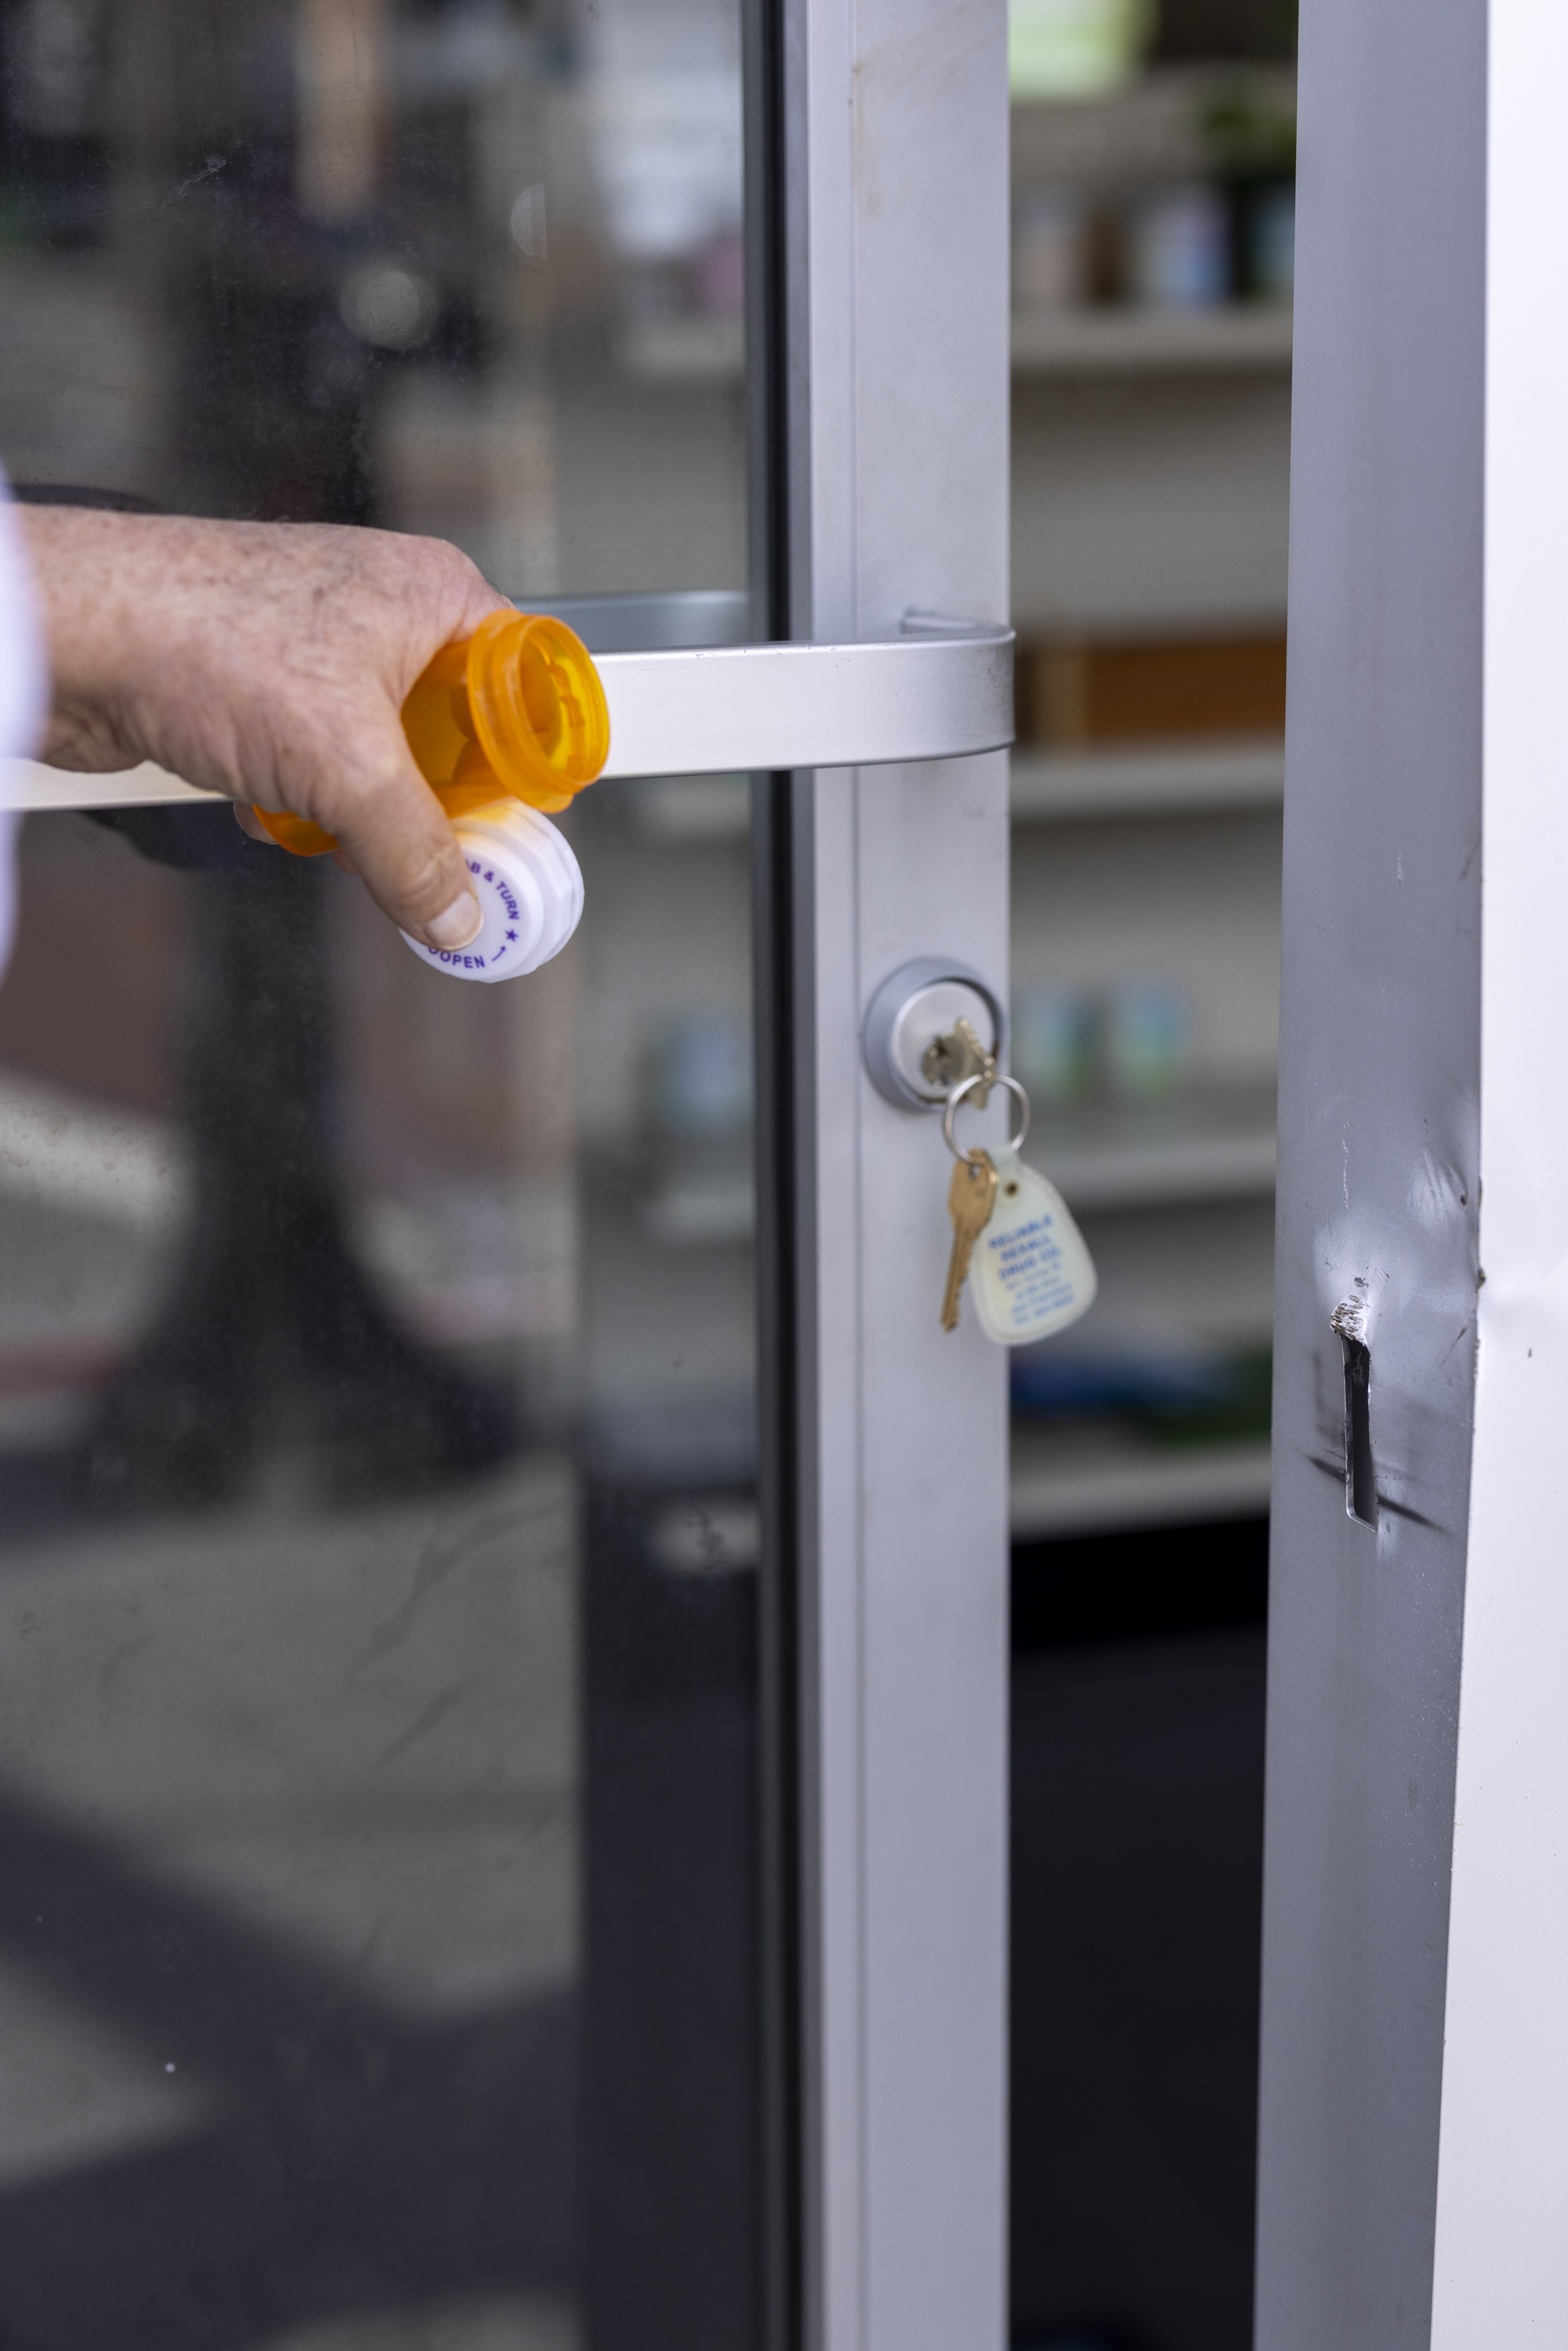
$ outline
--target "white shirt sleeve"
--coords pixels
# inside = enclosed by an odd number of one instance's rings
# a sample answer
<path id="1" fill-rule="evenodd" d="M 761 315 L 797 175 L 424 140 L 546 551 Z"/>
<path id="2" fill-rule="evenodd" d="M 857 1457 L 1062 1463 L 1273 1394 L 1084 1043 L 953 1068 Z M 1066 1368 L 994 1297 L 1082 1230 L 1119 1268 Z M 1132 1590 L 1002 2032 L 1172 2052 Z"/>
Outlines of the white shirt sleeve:
<path id="1" fill-rule="evenodd" d="M 26 548 L 4 480 L 0 475 L 0 757 L 30 757 L 41 742 L 47 701 L 47 662 Z M 14 937 L 16 909 L 16 841 L 20 820 L 16 810 L 0 810 L 0 976 L 8 965 Z"/>

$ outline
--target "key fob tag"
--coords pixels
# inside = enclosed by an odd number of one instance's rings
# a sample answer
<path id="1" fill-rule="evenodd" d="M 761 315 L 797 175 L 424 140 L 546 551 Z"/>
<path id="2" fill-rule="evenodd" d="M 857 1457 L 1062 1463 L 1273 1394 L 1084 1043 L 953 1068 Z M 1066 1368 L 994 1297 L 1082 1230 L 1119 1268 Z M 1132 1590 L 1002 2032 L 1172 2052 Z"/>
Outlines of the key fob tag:
<path id="1" fill-rule="evenodd" d="M 1003 1345 L 1019 1345 L 1042 1340 L 1075 1322 L 1092 1305 L 1098 1287 L 1095 1268 L 1082 1235 L 1055 1186 L 1018 1157 L 1016 1149 L 991 1149 L 998 1178 L 993 1212 L 977 1241 L 968 1281 L 980 1323 L 989 1339 Z"/>

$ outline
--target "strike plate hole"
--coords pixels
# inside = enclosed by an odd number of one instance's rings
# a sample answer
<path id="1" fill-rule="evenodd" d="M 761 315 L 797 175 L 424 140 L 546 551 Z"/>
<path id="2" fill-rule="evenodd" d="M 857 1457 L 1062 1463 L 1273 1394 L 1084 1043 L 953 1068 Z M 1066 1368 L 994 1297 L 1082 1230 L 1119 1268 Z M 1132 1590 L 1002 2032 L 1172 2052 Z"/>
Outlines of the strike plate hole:
<path id="1" fill-rule="evenodd" d="M 1349 1515 L 1373 1529 L 1378 1524 L 1378 1501 L 1370 1427 L 1370 1353 L 1364 1340 L 1340 1332 L 1343 1359 L 1345 1404 L 1346 1503 Z"/>

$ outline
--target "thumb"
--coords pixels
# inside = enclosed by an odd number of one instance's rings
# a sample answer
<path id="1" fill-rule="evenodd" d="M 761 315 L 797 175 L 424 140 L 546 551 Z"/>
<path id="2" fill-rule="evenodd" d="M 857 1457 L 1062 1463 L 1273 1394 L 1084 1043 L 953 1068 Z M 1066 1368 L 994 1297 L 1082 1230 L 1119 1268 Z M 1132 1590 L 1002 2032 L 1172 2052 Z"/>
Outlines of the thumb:
<path id="1" fill-rule="evenodd" d="M 468 944 L 479 932 L 483 918 L 455 834 L 436 796 L 415 766 L 396 719 L 380 728 L 379 756 L 361 759 L 354 771 L 334 775 L 329 786 L 310 794 L 310 814 L 335 836 L 379 906 L 402 930 L 434 949 L 454 951 Z M 358 742 L 369 750 L 362 732 Z"/>

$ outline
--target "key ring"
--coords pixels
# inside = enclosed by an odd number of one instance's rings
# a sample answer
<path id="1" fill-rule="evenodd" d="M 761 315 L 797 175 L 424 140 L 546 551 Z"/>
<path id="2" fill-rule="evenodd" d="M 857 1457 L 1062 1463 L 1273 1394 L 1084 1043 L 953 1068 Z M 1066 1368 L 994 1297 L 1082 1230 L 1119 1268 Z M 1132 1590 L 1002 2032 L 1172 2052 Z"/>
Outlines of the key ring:
<path id="1" fill-rule="evenodd" d="M 1007 1147 L 1013 1152 L 1019 1149 L 1029 1131 L 1031 1113 L 1029 1096 L 1023 1085 L 1012 1076 L 998 1073 L 988 1080 L 982 1072 L 977 1072 L 959 1081 L 948 1094 L 943 1116 L 943 1133 L 949 1149 L 956 1158 L 971 1165 L 977 1164 L 977 1152 L 960 1150 L 955 1139 L 954 1125 L 956 1112 L 966 1096 L 975 1089 L 983 1085 L 996 1085 L 1005 1090 L 1019 1106 L 1020 1120 L 1017 1134 L 1010 1139 Z"/>

